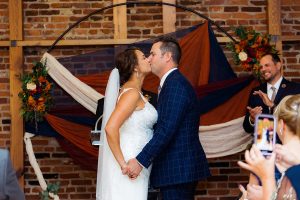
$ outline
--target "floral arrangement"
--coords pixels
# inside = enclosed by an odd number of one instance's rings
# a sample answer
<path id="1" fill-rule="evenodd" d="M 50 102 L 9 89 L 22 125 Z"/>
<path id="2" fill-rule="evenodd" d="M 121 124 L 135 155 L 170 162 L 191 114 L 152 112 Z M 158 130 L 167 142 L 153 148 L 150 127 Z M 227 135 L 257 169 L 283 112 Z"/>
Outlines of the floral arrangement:
<path id="1" fill-rule="evenodd" d="M 48 77 L 48 73 L 46 69 L 46 60 L 45 63 L 39 62 L 35 62 L 31 73 L 24 74 L 21 78 L 22 86 L 22 91 L 18 94 L 22 102 L 21 114 L 24 118 L 26 122 L 33 122 L 37 123 L 43 120 L 43 116 L 48 112 L 50 108 L 53 104 L 53 99 L 51 95 L 51 91 L 53 86 L 50 82 Z"/>
<path id="2" fill-rule="evenodd" d="M 234 29 L 235 34 L 240 41 L 236 43 L 232 41 L 225 46 L 233 52 L 233 59 L 234 63 L 241 66 L 244 71 L 252 72 L 254 76 L 260 79 L 260 66 L 259 61 L 262 55 L 268 52 L 270 53 L 274 53 L 278 54 L 278 52 L 275 48 L 275 46 L 270 44 L 271 35 L 267 34 L 263 34 L 259 33 L 254 30 L 244 28 L 244 27 L 240 26 L 240 27 Z"/>

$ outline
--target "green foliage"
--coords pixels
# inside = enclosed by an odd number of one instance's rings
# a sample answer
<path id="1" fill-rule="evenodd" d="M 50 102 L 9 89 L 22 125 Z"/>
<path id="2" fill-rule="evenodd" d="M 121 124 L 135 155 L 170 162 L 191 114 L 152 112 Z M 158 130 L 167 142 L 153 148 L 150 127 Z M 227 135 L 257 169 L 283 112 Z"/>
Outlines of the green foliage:
<path id="1" fill-rule="evenodd" d="M 53 193 L 53 194 L 57 195 L 60 187 L 60 183 L 58 182 L 51 184 L 50 182 L 47 186 L 47 189 L 44 191 L 40 192 L 41 200 L 50 200 L 50 198 L 49 193 Z"/>
<path id="2" fill-rule="evenodd" d="M 43 116 L 48 112 L 53 104 L 53 99 L 51 95 L 51 92 L 53 85 L 49 80 L 48 73 L 46 69 L 46 63 L 38 62 L 34 62 L 33 68 L 31 73 L 26 73 L 21 77 L 22 87 L 22 91 L 18 95 L 22 101 L 21 114 L 26 122 L 39 122 L 43 120 Z"/>

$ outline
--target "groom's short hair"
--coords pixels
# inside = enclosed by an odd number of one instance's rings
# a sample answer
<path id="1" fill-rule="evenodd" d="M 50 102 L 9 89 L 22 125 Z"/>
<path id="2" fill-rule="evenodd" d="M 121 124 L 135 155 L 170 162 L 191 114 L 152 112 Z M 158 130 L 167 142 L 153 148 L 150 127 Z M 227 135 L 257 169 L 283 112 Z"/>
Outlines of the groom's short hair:
<path id="1" fill-rule="evenodd" d="M 154 43 L 161 42 L 162 44 L 160 48 L 163 54 L 167 52 L 171 52 L 173 60 L 176 64 L 179 64 L 181 57 L 181 48 L 177 40 L 174 38 L 170 36 L 164 36 L 157 38 L 154 42 Z"/>

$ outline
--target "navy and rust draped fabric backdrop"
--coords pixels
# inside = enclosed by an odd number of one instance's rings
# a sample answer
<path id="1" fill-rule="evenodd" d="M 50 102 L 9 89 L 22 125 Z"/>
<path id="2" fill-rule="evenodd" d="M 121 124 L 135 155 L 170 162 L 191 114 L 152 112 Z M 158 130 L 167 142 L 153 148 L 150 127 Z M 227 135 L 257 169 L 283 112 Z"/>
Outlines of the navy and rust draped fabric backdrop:
<path id="1" fill-rule="evenodd" d="M 244 116 L 249 93 L 254 86 L 258 84 L 252 77 L 237 78 L 218 43 L 209 23 L 205 23 L 170 34 L 178 39 L 183 52 L 179 69 L 188 79 L 194 87 L 199 98 L 199 111 L 201 115 L 200 125 L 210 125 L 222 123 Z M 97 117 L 78 104 L 73 104 L 67 107 L 58 105 L 45 117 L 46 121 L 40 124 L 37 135 L 56 137 L 62 148 L 78 163 L 84 168 L 93 170 L 97 170 L 98 148 L 91 145 L 89 132 L 94 128 L 96 119 L 102 114 L 103 99 L 100 99 L 98 104 Z M 81 81 L 87 84 L 102 94 L 104 94 L 106 85 L 110 71 L 113 67 L 114 56 L 129 45 L 121 46 L 88 54 L 65 58 L 58 60 L 62 63 L 69 66 L 80 60 L 85 62 L 82 64 L 89 66 L 95 64 L 95 67 L 103 68 L 102 73 L 87 75 L 77 76 Z M 151 74 L 145 80 L 143 89 L 155 94 L 160 79 Z M 146 54 L 150 51 L 152 40 L 146 40 L 131 45 L 141 48 Z M 35 133 L 34 129 L 30 124 L 26 124 L 26 131 Z M 96 55 L 97 59 L 84 59 L 84 56 L 92 57 Z"/>

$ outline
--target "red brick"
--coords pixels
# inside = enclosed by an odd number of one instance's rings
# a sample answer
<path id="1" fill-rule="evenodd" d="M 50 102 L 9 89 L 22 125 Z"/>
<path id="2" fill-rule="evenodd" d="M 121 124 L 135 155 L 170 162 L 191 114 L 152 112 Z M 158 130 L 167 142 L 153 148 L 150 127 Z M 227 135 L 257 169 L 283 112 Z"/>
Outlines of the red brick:
<path id="1" fill-rule="evenodd" d="M 211 195 L 216 195 L 220 196 L 221 195 L 225 195 L 229 194 L 229 190 L 224 190 L 218 189 L 216 190 L 208 190 L 208 194 Z"/>

